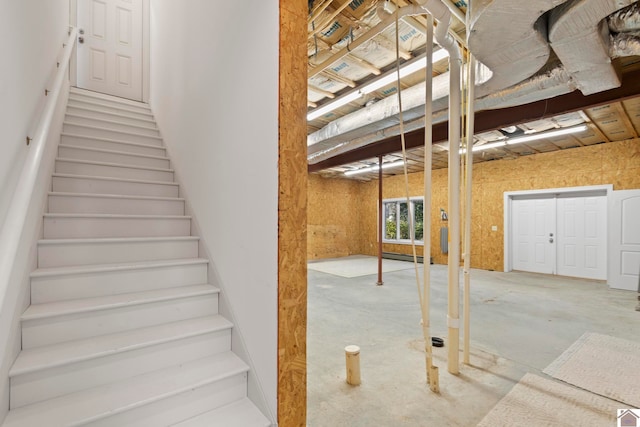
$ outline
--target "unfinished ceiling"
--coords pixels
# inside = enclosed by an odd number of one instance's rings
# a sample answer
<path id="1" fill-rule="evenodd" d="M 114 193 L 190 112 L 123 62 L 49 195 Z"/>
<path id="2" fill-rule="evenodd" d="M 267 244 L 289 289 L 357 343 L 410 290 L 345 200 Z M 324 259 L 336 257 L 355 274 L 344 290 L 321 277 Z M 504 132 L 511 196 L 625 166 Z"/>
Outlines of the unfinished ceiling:
<path id="1" fill-rule="evenodd" d="M 640 6 L 636 0 L 532 0 L 515 4 L 507 0 L 473 0 L 469 2 L 444 0 L 385 1 L 381 0 L 317 0 L 310 3 L 309 16 L 308 154 L 310 170 L 320 170 L 320 165 L 333 163 L 331 168 L 323 168 L 322 175 L 343 176 L 344 171 L 377 163 L 364 149 L 398 137 L 398 88 L 402 93 L 405 131 L 410 132 L 424 128 L 425 91 L 423 58 L 426 51 L 426 12 L 419 5 L 426 3 L 440 3 L 453 13 L 449 32 L 462 47 L 473 53 L 480 63 L 476 77 L 476 112 L 528 105 L 537 101 L 561 97 L 576 91 L 585 96 L 585 108 L 573 108 L 566 114 L 531 116 L 537 119 L 512 123 L 506 115 L 504 124 L 495 123 L 488 131 L 474 135 L 475 148 L 521 134 L 529 135 L 586 123 L 587 129 L 578 133 L 474 152 L 474 161 L 485 161 L 634 138 L 640 130 L 640 97 L 615 102 L 590 104 L 586 99 L 602 99 L 588 96 L 613 90 L 623 85 L 625 73 L 638 70 L 640 47 Z M 434 66 L 434 107 L 433 124 L 447 121 L 448 76 L 448 59 L 442 54 Z M 433 146 L 435 168 L 447 167 L 447 145 L 440 143 Z M 409 170 L 422 169 L 423 148 L 409 150 Z M 390 151 L 382 153 L 388 162 L 399 156 Z M 402 71 L 399 89 L 395 67 L 398 62 Z M 363 153 L 358 159 L 343 155 L 357 151 Z M 353 179 L 370 179 L 374 174 L 362 174 Z M 401 171 L 388 168 L 384 173 L 393 174 Z M 442 53 L 436 45 L 433 57 Z M 399 51 L 396 58 L 396 32 Z"/>

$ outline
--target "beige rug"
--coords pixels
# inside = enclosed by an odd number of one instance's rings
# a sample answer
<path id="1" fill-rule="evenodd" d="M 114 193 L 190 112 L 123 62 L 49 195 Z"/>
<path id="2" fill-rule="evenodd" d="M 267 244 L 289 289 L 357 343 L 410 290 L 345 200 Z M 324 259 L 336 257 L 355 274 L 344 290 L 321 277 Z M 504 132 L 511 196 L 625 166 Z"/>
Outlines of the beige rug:
<path id="1" fill-rule="evenodd" d="M 355 255 L 342 258 L 324 260 L 312 261 L 308 263 L 308 269 L 321 272 L 343 277 L 350 278 L 377 274 L 377 257 L 366 256 L 362 255 Z M 383 259 L 382 268 L 383 273 L 410 269 L 414 269 L 414 263 L 395 260 Z M 422 264 L 418 267 L 422 270 Z"/>
<path id="2" fill-rule="evenodd" d="M 513 388 L 483 419 L 478 425 L 480 427 L 523 426 L 521 427 L 564 426 L 607 427 L 616 426 L 616 411 L 620 404 L 600 396 L 560 383 L 531 374 L 527 374 Z"/>
<path id="3" fill-rule="evenodd" d="M 640 343 L 595 333 L 586 333 L 557 359 L 548 366 L 544 371 L 548 375 L 592 392 L 624 403 L 631 407 L 640 408 Z"/>

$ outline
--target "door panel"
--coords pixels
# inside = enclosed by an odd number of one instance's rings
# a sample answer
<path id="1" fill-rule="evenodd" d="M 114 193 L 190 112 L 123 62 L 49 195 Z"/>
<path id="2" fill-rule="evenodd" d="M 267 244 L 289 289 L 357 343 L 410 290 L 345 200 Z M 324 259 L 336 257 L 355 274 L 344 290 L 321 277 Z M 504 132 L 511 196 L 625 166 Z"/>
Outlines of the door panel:
<path id="1" fill-rule="evenodd" d="M 513 263 L 513 268 L 517 270 L 550 274 L 554 274 L 555 266 L 555 247 L 549 234 L 555 234 L 555 199 L 548 199 L 514 199 L 512 203 L 513 245 L 514 250 Z"/>
<path id="2" fill-rule="evenodd" d="M 640 219 L 640 190 L 612 191 L 609 202 L 609 245 L 610 249 L 609 270 L 609 286 L 616 289 L 639 290 L 640 272 Z"/>
<path id="3" fill-rule="evenodd" d="M 85 41 L 78 44 L 77 53 L 78 58 L 77 63 L 78 87 L 140 101 L 142 96 L 142 0 L 78 0 L 78 27 L 85 33 L 79 36 Z"/>
<path id="4" fill-rule="evenodd" d="M 557 269 L 557 274 L 561 275 L 602 280 L 606 280 L 607 276 L 606 219 L 606 195 L 590 197 L 570 197 L 557 199 L 557 216 L 558 220 L 557 235 L 558 258 Z"/>

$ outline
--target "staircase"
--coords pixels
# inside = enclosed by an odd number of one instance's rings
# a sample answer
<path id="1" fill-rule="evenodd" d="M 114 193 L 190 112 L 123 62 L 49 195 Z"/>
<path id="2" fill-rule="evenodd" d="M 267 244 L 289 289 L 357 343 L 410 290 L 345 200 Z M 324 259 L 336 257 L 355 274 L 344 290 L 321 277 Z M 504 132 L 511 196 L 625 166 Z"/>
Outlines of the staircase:
<path id="1" fill-rule="evenodd" d="M 22 349 L 10 372 L 10 412 L 2 426 L 150 426 L 265 427 L 271 424 L 247 397 L 248 366 L 231 351 L 231 323 L 218 314 L 218 288 L 207 283 L 207 260 L 198 257 L 199 237 L 191 235 L 191 218 L 185 215 L 185 205 L 148 105 L 73 88 L 70 96 L 44 221 L 44 238 L 37 243 L 38 268 L 31 274 L 31 304 L 21 317 Z"/>

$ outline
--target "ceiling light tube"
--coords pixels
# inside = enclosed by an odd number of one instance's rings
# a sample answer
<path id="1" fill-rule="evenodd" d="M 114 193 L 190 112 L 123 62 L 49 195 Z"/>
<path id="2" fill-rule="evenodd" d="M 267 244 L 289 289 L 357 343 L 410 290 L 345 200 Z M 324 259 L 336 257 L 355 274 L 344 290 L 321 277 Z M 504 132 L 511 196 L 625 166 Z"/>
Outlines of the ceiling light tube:
<path id="1" fill-rule="evenodd" d="M 520 137 L 510 138 L 507 140 L 507 144 L 511 145 L 533 141 L 541 139 L 549 138 L 575 133 L 581 132 L 587 130 L 587 125 L 580 125 L 578 126 L 560 129 L 548 132 L 544 132 Z"/>
<path id="2" fill-rule="evenodd" d="M 361 97 L 362 93 L 359 91 L 354 91 L 343 96 L 331 102 L 326 104 L 321 107 L 315 109 L 307 114 L 307 121 L 313 120 L 321 116 L 345 105 Z"/>
<path id="3" fill-rule="evenodd" d="M 506 141 L 495 141 L 497 142 L 488 143 L 480 145 L 477 145 L 473 146 L 472 152 L 475 152 L 487 150 L 492 148 L 496 148 L 501 147 L 506 145 Z"/>
<path id="4" fill-rule="evenodd" d="M 350 176 L 363 173 L 372 172 L 377 172 L 379 169 L 377 164 L 367 167 L 357 169 L 344 172 L 344 176 Z M 386 169 L 389 168 L 403 165 L 405 163 L 401 160 L 398 161 L 385 163 L 382 164 L 382 169 Z"/>

